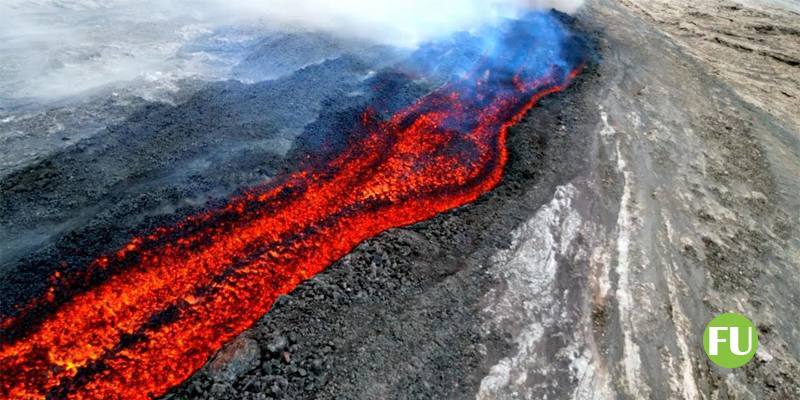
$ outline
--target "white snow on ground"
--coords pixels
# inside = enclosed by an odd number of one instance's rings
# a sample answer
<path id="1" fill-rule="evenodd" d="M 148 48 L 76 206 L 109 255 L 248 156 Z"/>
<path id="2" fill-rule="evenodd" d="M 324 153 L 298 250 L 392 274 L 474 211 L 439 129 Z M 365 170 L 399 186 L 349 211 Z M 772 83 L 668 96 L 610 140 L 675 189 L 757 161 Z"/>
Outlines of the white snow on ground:
<path id="1" fill-rule="evenodd" d="M 640 351 L 638 345 L 632 339 L 632 325 L 631 316 L 634 305 L 633 296 L 630 284 L 630 276 L 631 272 L 630 255 L 631 236 L 635 228 L 631 211 L 632 173 L 627 169 L 627 165 L 620 149 L 620 142 L 617 140 L 617 169 L 622 174 L 624 181 L 623 191 L 617 223 L 618 230 L 617 245 L 617 265 L 615 270 L 618 276 L 616 295 L 620 316 L 620 322 L 623 327 L 622 331 L 624 338 L 624 347 L 623 364 L 625 376 L 625 383 L 630 394 L 645 397 L 650 388 L 638 377 L 641 365 Z M 607 116 L 603 120 L 604 124 L 613 132 L 613 128 L 608 125 Z"/>
<path id="2" fill-rule="evenodd" d="M 564 316 L 564 305 L 554 286 L 558 268 L 558 257 L 568 251 L 582 223 L 580 216 L 572 204 L 578 190 L 572 185 L 557 187 L 554 198 L 537 212 L 534 217 L 513 232 L 512 244 L 509 249 L 498 252 L 493 258 L 490 273 L 498 277 L 503 283 L 500 289 L 493 290 L 487 295 L 488 305 L 485 309 L 486 314 L 491 316 L 490 324 L 519 332 L 514 339 L 517 349 L 516 354 L 500 360 L 482 381 L 477 396 L 478 400 L 502 398 L 531 398 L 538 387 L 527 382 L 528 372 L 546 370 L 539 359 L 545 331 Z M 563 350 L 566 358 L 571 360 L 571 369 L 576 381 L 585 376 L 590 368 L 589 355 L 578 350 L 580 339 L 570 340 L 571 345 Z"/>
<path id="3" fill-rule="evenodd" d="M 678 268 L 670 261 L 667 269 L 663 270 L 672 311 L 672 318 L 675 324 L 676 342 L 679 352 L 677 358 L 681 365 L 675 365 L 671 357 L 669 366 L 672 377 L 671 387 L 682 395 L 684 399 L 691 400 L 700 399 L 701 396 L 697 389 L 698 385 L 696 380 L 691 358 L 691 354 L 687 340 L 692 336 L 691 324 L 684 312 L 679 299 L 679 278 L 675 272 Z M 669 216 L 664 213 L 662 215 L 667 235 L 667 240 L 671 243 L 677 243 L 670 220 Z M 681 286 L 685 285 L 684 281 L 680 282 Z"/>

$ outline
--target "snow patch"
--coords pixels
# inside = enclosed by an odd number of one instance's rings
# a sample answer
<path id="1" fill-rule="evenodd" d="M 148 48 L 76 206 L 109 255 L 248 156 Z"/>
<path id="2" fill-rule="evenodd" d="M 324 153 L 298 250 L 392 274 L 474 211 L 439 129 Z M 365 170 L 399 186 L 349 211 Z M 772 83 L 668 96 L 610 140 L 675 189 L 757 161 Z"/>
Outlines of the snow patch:
<path id="1" fill-rule="evenodd" d="M 564 302 L 554 287 L 559 265 L 557 259 L 568 251 L 582 224 L 582 219 L 572 204 L 578 190 L 572 185 L 557 187 L 554 198 L 537 212 L 534 217 L 512 232 L 512 244 L 510 248 L 499 252 L 493 257 L 491 273 L 503 282 L 502 289 L 494 289 L 487 296 L 489 303 L 484 312 L 493 317 L 487 330 L 494 326 L 518 332 L 514 339 L 517 349 L 517 353 L 499 361 L 482 381 L 476 399 L 517 398 L 530 398 L 534 396 L 533 389 L 527 382 L 529 372 L 535 370 L 546 372 L 550 367 L 542 364 L 539 357 L 546 330 L 565 317 Z M 590 370 L 590 356 L 578 349 L 577 340 L 571 340 L 571 344 L 561 351 L 570 362 L 570 371 L 574 380 L 578 380 Z"/>
<path id="2" fill-rule="evenodd" d="M 634 217 L 631 212 L 632 202 L 632 174 L 627 168 L 627 164 L 622 154 L 619 140 L 616 144 L 617 168 L 622 175 L 624 182 L 617 223 L 618 230 L 617 245 L 617 265 L 616 270 L 618 277 L 616 292 L 616 298 L 618 303 L 620 323 L 623 336 L 623 364 L 625 384 L 629 393 L 637 397 L 646 397 L 650 389 L 640 378 L 641 362 L 639 346 L 632 339 L 633 324 L 631 317 L 634 304 L 630 280 L 631 267 L 630 262 L 630 256 L 631 238 L 635 231 Z M 601 110 L 601 118 L 604 124 L 601 134 L 612 134 L 616 132 L 608 123 L 608 115 Z"/>

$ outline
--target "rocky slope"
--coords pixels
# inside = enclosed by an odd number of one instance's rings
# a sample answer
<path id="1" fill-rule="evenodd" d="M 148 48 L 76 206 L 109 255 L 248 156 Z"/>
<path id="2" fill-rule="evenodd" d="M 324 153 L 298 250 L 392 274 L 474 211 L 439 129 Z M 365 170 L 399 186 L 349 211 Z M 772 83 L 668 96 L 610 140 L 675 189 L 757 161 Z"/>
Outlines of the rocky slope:
<path id="1" fill-rule="evenodd" d="M 595 44 L 597 57 L 566 92 L 546 98 L 509 132 L 510 161 L 502 185 L 474 203 L 419 224 L 389 231 L 362 244 L 353 252 L 279 301 L 255 326 L 218 352 L 203 369 L 164 398 L 174 399 L 276 399 L 475 398 L 479 399 L 598 398 L 779 399 L 800 398 L 800 333 L 796 316 L 800 301 L 800 139 L 798 61 L 800 14 L 755 2 L 591 0 L 573 21 Z M 48 276 L 63 264 L 84 265 L 97 254 L 117 248 L 137 232 L 165 224 L 215 204 L 242 187 L 270 179 L 316 139 L 307 122 L 330 123 L 367 100 L 354 95 L 373 65 L 386 59 L 382 49 L 363 59 L 315 53 L 313 60 L 290 59 L 279 68 L 310 67 L 275 80 L 250 85 L 235 81 L 194 84 L 171 102 L 89 100 L 26 116 L 4 107 L 0 125 L 8 150 L 0 159 L 0 307 L 3 312 L 42 291 Z M 761 345 L 755 361 L 733 372 L 712 366 L 702 351 L 702 329 L 715 313 L 738 310 L 759 325 Z M 234 49 L 246 61 L 232 70 L 249 79 L 274 60 Z M 253 48 L 270 50 L 287 41 L 298 56 L 320 39 L 256 42 Z M 341 77 L 329 85 L 314 79 L 322 75 Z M 309 113 L 296 114 L 292 101 Z"/>
<path id="2" fill-rule="evenodd" d="M 597 0 L 579 14 L 579 23 L 596 37 L 601 61 L 566 93 L 543 102 L 511 133 L 512 158 L 505 182 L 498 189 L 472 205 L 406 229 L 394 230 L 367 242 L 322 275 L 302 286 L 170 397 L 175 398 L 689 398 L 791 398 L 800 396 L 798 330 L 793 315 L 800 304 L 798 214 L 800 143 L 796 126 L 796 50 L 790 42 L 799 17 L 791 12 L 717 2 L 645 2 Z M 734 310 L 750 316 L 761 330 L 761 347 L 755 361 L 738 371 L 721 370 L 709 363 L 702 351 L 702 329 L 713 314 Z"/>

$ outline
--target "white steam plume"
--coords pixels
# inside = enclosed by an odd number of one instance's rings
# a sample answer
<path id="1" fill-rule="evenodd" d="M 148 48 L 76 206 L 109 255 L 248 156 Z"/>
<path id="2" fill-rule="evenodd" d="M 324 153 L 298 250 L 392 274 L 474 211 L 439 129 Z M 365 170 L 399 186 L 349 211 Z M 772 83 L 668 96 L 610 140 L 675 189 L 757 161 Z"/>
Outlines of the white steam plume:
<path id="1" fill-rule="evenodd" d="M 365 39 L 398 46 L 410 46 L 458 31 L 468 31 L 504 18 L 514 18 L 520 14 L 536 9 L 555 9 L 568 13 L 576 11 L 584 0 L 336 0 L 276 0 L 262 1 L 242 0 L 228 1 L 224 3 L 232 10 L 236 10 L 245 15 L 262 17 L 274 23 Z"/>
<path id="2" fill-rule="evenodd" d="M 333 35 L 391 45 L 409 47 L 459 31 L 472 31 L 503 18 L 512 18 L 530 10 L 554 8 L 564 12 L 574 12 L 583 0 L 0 0 L 0 12 L 4 23 L 0 24 L 0 114 L 7 102 L 17 98 L 62 98 L 106 85 L 138 78 L 166 80 L 189 75 L 219 77 L 214 73 L 207 73 L 202 54 L 195 60 L 178 53 L 183 45 L 219 27 L 245 25 L 274 29 L 318 31 Z"/>

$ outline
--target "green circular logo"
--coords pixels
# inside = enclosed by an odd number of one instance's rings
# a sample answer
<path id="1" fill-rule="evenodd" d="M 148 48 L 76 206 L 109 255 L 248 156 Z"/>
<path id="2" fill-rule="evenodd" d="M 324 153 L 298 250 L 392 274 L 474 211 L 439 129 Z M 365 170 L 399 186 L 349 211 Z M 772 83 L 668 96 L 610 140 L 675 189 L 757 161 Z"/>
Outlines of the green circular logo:
<path id="1" fill-rule="evenodd" d="M 704 350 L 711 361 L 718 366 L 725 368 L 737 368 L 746 364 L 754 357 L 758 346 L 758 332 L 752 322 L 744 316 L 736 313 L 725 313 L 716 317 L 709 322 L 705 329 L 703 339 Z"/>

